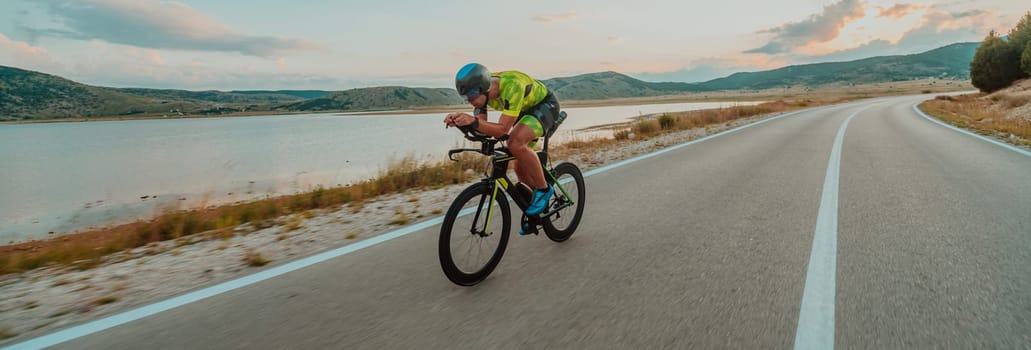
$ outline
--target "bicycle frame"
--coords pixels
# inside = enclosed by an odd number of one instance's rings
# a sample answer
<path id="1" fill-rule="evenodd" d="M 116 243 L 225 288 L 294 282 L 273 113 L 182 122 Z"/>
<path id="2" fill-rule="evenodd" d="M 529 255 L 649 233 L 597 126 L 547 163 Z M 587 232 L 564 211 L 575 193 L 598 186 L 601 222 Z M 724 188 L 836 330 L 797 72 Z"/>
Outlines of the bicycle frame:
<path id="1" fill-rule="evenodd" d="M 506 147 L 495 149 L 496 140 L 485 140 L 480 150 L 468 149 L 458 149 L 450 151 L 448 156 L 465 151 L 476 151 L 480 153 L 492 155 L 492 167 L 491 174 L 485 177 L 482 181 L 488 185 L 491 190 L 490 204 L 483 227 L 477 234 L 484 235 L 492 216 L 499 187 L 509 195 L 520 209 L 525 212 L 531 198 L 526 198 L 526 194 L 519 193 L 515 188 L 515 184 L 507 177 L 509 162 L 515 159 Z M 543 213 L 539 214 L 535 220 L 546 218 L 556 214 L 559 210 L 575 204 L 565 189 L 546 165 L 547 159 L 547 150 L 537 152 L 548 183 L 558 187 L 566 201 L 559 206 Z M 485 195 L 481 200 L 474 217 L 473 222 L 477 222 L 482 211 Z"/>

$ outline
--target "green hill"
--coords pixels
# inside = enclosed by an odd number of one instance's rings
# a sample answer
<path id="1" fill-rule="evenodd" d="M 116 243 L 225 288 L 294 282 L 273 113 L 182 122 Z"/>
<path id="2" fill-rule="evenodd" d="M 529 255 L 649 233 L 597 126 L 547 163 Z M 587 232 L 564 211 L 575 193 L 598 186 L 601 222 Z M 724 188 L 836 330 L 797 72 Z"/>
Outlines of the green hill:
<path id="1" fill-rule="evenodd" d="M 872 57 L 853 61 L 795 65 L 767 71 L 736 73 L 726 77 L 699 83 L 702 87 L 712 90 L 762 89 L 795 85 L 816 86 L 839 83 L 859 84 L 911 80 L 925 78 L 969 79 L 969 65 L 980 43 L 957 43 L 922 53 L 909 55 Z"/>
<path id="2" fill-rule="evenodd" d="M 323 97 L 275 106 L 272 110 L 307 111 L 361 110 L 408 109 L 415 107 L 454 105 L 465 103 L 454 89 L 440 88 L 415 88 L 392 86 L 364 88 L 335 92 Z"/>
<path id="3" fill-rule="evenodd" d="M 542 81 L 547 87 L 563 100 L 582 100 L 670 95 L 691 92 L 705 91 L 705 89 L 695 84 L 670 82 L 659 83 L 642 81 L 616 72 L 602 72 L 579 75 L 571 77 L 555 78 Z"/>
<path id="4" fill-rule="evenodd" d="M 0 120 L 48 119 L 70 117 L 85 117 L 131 115 L 151 113 L 167 113 L 173 110 L 194 110 L 204 108 L 199 104 L 188 101 L 163 101 L 116 91 L 111 89 L 80 84 L 57 76 L 9 67 L 0 66 Z"/>
<path id="5" fill-rule="evenodd" d="M 276 90 L 272 91 L 264 90 L 234 90 L 230 93 L 241 94 L 262 94 L 283 95 L 292 96 L 302 100 L 305 99 L 317 98 L 325 96 L 333 92 L 332 91 L 318 90 Z"/>
<path id="6" fill-rule="evenodd" d="M 304 93 L 296 93 L 272 91 L 232 91 L 228 92 L 211 90 L 205 91 L 194 91 L 167 89 L 125 88 L 113 88 L 112 90 L 129 94 L 157 99 L 170 100 L 189 100 L 203 102 L 230 103 L 268 103 L 291 102 L 302 100 L 309 98 L 323 96 L 330 92 L 324 91 L 320 94 L 310 92 Z M 311 97 L 302 97 L 306 95 Z"/>

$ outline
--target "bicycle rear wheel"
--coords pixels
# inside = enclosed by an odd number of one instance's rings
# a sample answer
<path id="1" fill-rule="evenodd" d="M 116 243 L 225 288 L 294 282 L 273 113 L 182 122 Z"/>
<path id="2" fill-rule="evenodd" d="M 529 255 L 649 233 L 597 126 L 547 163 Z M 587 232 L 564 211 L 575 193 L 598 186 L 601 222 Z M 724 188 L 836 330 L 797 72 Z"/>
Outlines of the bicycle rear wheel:
<path id="1" fill-rule="evenodd" d="M 556 242 L 562 242 L 568 239 L 575 231 L 581 220 L 585 202 L 585 181 L 579 168 L 574 164 L 566 162 L 559 164 L 553 169 L 552 173 L 557 181 L 565 191 L 565 194 L 557 185 L 549 206 L 549 211 L 559 208 L 557 213 L 546 218 L 543 223 L 544 230 L 549 239 Z"/>
<path id="2" fill-rule="evenodd" d="M 477 183 L 467 188 L 459 194 L 446 213 L 439 237 L 439 260 L 444 273 L 453 283 L 464 286 L 472 286 L 484 280 L 498 264 L 504 252 L 509 237 L 511 224 L 511 214 L 508 202 L 503 192 L 499 190 L 492 206 L 490 199 L 495 186 L 484 183 Z"/>

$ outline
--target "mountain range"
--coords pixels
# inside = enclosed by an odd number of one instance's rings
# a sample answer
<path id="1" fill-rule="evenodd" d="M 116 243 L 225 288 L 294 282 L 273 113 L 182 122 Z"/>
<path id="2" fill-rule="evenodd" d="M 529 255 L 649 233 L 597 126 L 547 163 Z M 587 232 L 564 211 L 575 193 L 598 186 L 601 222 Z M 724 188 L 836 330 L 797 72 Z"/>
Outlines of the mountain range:
<path id="1" fill-rule="evenodd" d="M 230 112 L 252 112 L 257 113 L 323 111 L 361 111 L 459 105 L 465 103 L 452 88 L 414 88 L 399 86 L 360 88 L 341 91 L 299 90 L 194 91 L 162 89 L 97 87 L 79 83 L 56 76 L 12 67 L 0 66 L 0 120 L 31 120 L 88 117 L 220 114 Z M 648 82 L 615 72 L 602 72 L 541 80 L 563 100 L 585 100 L 672 95 L 712 91 L 774 88 L 800 85 L 814 87 L 831 84 L 859 84 L 932 78 L 969 80 L 969 66 L 979 43 L 957 43 L 918 54 L 874 57 L 851 61 L 795 65 L 759 72 L 739 72 L 725 77 L 697 83 L 667 82 Z"/>

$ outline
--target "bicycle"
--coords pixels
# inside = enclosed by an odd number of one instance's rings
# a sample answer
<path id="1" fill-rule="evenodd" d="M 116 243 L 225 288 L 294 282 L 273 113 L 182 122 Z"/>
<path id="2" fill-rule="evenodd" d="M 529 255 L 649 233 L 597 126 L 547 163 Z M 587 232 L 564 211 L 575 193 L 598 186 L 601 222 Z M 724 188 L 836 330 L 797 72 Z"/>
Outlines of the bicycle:
<path id="1" fill-rule="evenodd" d="M 574 163 L 563 162 L 553 167 L 548 167 L 548 141 L 551 135 L 565 117 L 565 112 L 561 112 L 555 124 L 544 137 L 543 150 L 537 152 L 548 183 L 556 188 L 544 212 L 530 217 L 524 213 L 534 193 L 525 184 L 512 182 L 507 176 L 508 163 L 514 158 L 506 146 L 496 145 L 507 140 L 507 134 L 497 138 L 488 136 L 466 127 L 459 127 L 466 139 L 481 143 L 480 149 L 466 148 L 453 149 L 448 152 L 449 159 L 455 160 L 454 155 L 465 152 L 475 152 L 491 157 L 492 170 L 482 180 L 464 189 L 451 204 L 444 218 L 439 239 L 439 260 L 444 273 L 452 283 L 464 286 L 473 286 L 484 280 L 497 266 L 506 248 L 511 228 L 511 211 L 506 195 L 511 196 L 516 205 L 524 212 L 520 221 L 529 223 L 530 230 L 526 233 L 538 234 L 541 227 L 549 239 L 555 242 L 563 242 L 569 239 L 580 223 L 585 197 L 583 174 Z M 470 262 L 467 256 L 463 265 L 457 261 L 455 248 L 470 255 L 475 254 L 478 259 L 484 254 L 483 244 L 493 245 L 493 249 L 488 248 L 484 263 Z"/>

